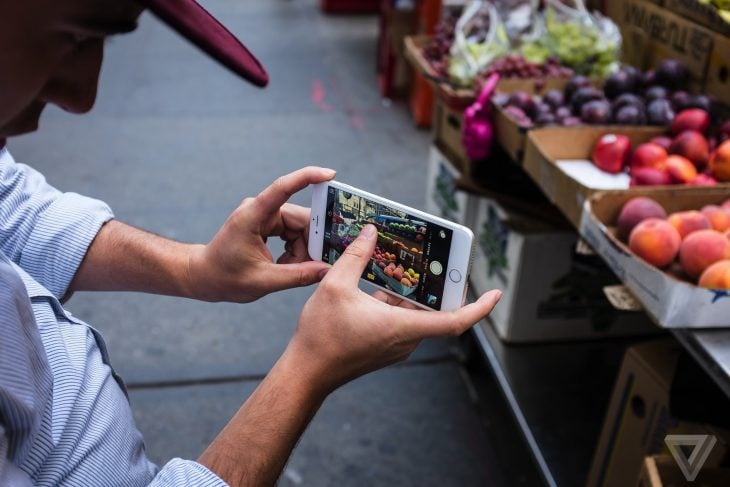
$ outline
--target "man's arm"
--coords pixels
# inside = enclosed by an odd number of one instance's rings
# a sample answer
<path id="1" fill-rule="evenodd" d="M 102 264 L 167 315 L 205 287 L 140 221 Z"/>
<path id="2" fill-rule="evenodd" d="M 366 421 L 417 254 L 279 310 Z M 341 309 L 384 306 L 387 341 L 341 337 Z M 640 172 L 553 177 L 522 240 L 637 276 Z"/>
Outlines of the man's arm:
<path id="1" fill-rule="evenodd" d="M 211 301 L 250 302 L 276 290 L 308 285 L 319 281 L 328 264 L 310 261 L 307 246 L 310 213 L 308 209 L 286 203 L 291 196 L 309 185 L 324 182 L 334 177 L 334 170 L 314 167 L 307 167 L 280 178 L 254 198 L 248 198 L 232 213 L 219 231 L 207 245 L 182 244 L 135 228 L 117 221 L 110 221 L 102 227 L 90 247 L 68 290 L 134 291 L 181 296 Z M 277 236 L 286 242 L 285 251 L 275 262 L 266 245 L 267 237 Z"/>
<path id="2" fill-rule="evenodd" d="M 286 350 L 269 374 L 222 431 L 201 456 L 198 461 L 233 486 L 251 486 L 274 485 L 294 446 L 327 395 L 346 382 L 367 373 L 406 358 L 425 336 L 459 335 L 489 313 L 501 296 L 499 290 L 487 293 L 474 303 L 452 312 L 435 312 L 415 309 L 412 305 L 384 293 L 369 295 L 358 289 L 358 281 L 374 250 L 377 232 L 374 226 L 366 225 L 361 234 L 346 250 L 331 269 L 303 309 L 296 331 Z"/>

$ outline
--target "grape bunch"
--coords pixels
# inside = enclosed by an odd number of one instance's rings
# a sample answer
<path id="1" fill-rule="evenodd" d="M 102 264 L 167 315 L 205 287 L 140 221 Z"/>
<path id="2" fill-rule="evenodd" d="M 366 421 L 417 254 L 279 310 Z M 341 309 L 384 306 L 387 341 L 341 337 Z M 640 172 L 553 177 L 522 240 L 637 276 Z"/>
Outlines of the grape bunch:
<path id="1" fill-rule="evenodd" d="M 424 56 L 429 62 L 431 66 L 440 78 L 448 79 L 448 71 L 450 51 L 453 42 L 456 22 L 458 21 L 459 15 L 445 11 L 442 18 L 435 28 L 434 34 L 429 43 L 423 49 Z"/>
<path id="2" fill-rule="evenodd" d="M 540 64 L 529 62 L 522 55 L 516 54 L 511 54 L 494 61 L 484 71 L 479 74 L 478 87 L 485 80 L 489 78 L 493 73 L 499 73 L 502 78 L 527 78 L 560 77 L 568 78 L 573 75 L 573 71 L 569 68 L 561 65 L 557 59 L 552 57 L 548 58 L 544 63 Z"/>

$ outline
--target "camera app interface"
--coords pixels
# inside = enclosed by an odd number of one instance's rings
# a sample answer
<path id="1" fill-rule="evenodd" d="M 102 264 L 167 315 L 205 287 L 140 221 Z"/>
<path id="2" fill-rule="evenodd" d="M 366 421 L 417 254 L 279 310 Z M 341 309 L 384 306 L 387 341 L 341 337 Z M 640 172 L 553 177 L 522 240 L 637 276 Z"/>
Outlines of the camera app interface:
<path id="1" fill-rule="evenodd" d="M 378 234 L 376 248 L 362 278 L 436 310 L 440 309 L 453 231 L 385 205 L 329 186 L 327 200 L 325 230 L 322 261 L 333 264 L 356 237 L 364 226 L 369 223 L 377 226 Z"/>

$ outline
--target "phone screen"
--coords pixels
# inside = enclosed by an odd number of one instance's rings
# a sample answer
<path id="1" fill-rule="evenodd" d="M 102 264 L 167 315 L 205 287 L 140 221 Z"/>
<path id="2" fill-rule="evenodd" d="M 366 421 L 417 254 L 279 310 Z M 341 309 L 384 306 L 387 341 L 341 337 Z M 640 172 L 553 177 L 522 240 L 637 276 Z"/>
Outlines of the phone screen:
<path id="1" fill-rule="evenodd" d="M 376 202 L 364 197 L 329 186 L 328 190 L 322 260 L 332 265 L 356 237 L 364 226 L 369 223 L 378 227 L 378 237 L 375 251 L 363 274 L 362 278 L 433 309 L 440 310 L 453 233 L 451 229 L 408 214 L 393 207 Z"/>

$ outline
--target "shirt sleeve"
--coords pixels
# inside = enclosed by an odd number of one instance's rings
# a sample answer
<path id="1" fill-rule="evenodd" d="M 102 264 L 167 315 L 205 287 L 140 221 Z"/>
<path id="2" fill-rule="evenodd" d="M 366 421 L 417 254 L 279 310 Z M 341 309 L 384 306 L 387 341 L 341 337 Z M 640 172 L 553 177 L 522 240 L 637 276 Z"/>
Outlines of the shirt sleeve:
<path id="1" fill-rule="evenodd" d="M 47 183 L 43 175 L 28 166 L 15 162 L 6 150 L 0 150 L 0 250 L 8 257 L 58 298 L 63 297 L 89 247 L 102 225 L 113 217 L 111 209 L 103 202 L 74 193 L 63 193 Z"/>
<path id="2" fill-rule="evenodd" d="M 193 461 L 174 458 L 164 465 L 149 485 L 151 487 L 181 487 L 185 486 L 208 487 L 229 487 L 227 483 L 222 480 L 211 471 L 202 465 Z"/>

